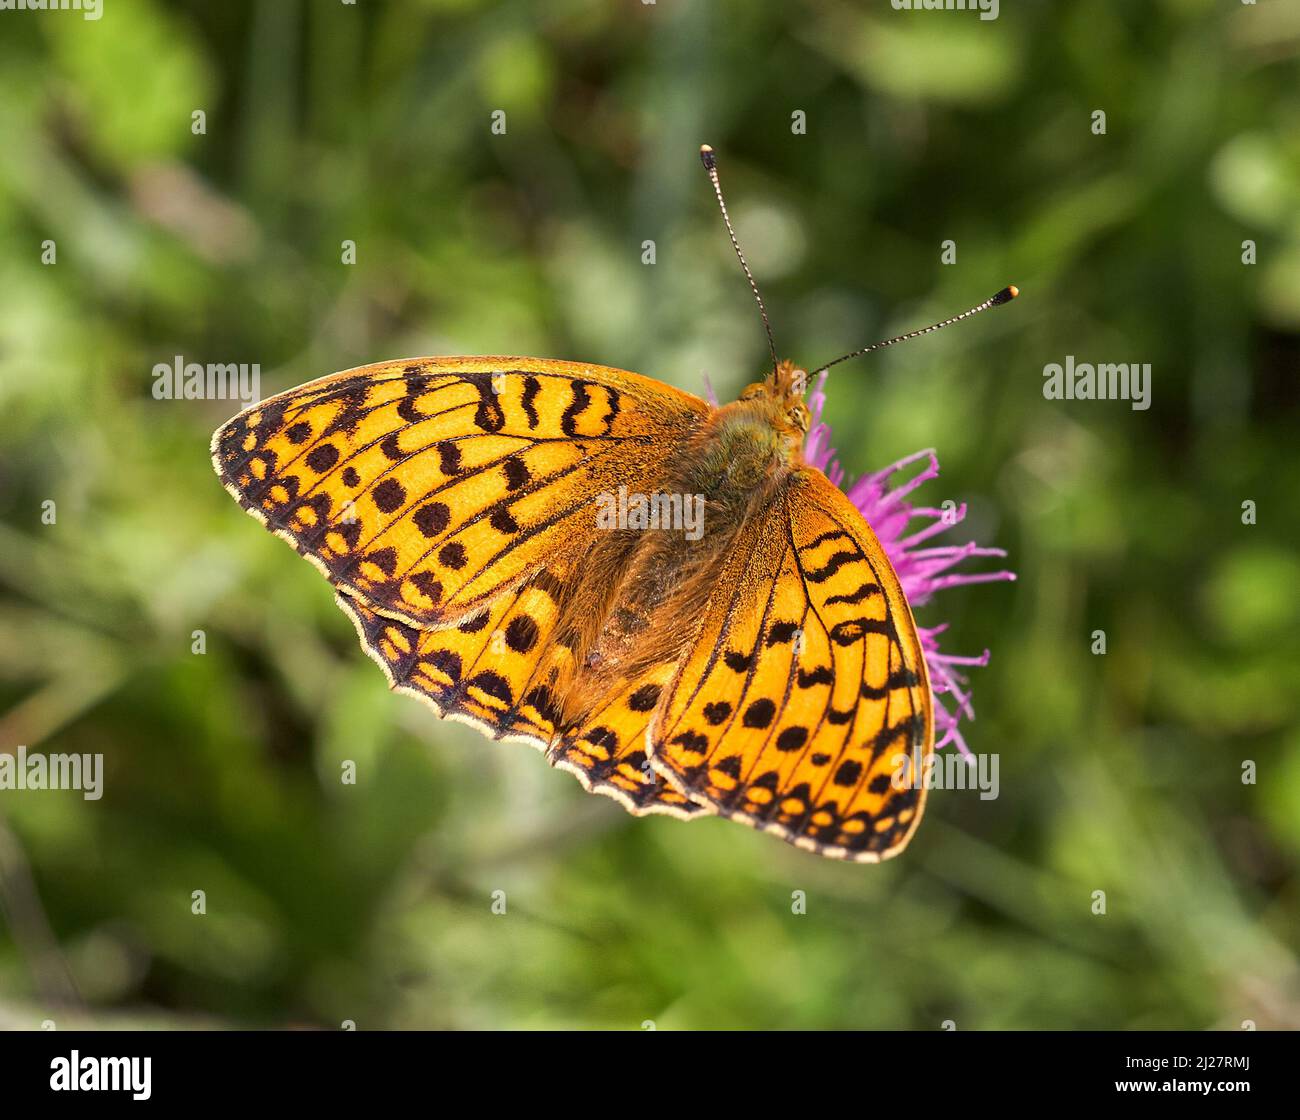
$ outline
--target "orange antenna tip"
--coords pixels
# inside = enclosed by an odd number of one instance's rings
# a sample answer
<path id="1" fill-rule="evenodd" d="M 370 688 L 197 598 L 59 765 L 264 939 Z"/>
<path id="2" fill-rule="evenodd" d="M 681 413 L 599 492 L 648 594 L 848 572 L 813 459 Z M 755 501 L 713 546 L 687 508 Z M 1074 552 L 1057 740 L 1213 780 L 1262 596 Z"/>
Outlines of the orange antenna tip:
<path id="1" fill-rule="evenodd" d="M 991 303 L 994 305 L 999 305 L 1010 301 L 1018 297 L 1020 293 L 1018 287 L 1014 285 L 1008 285 L 993 297 Z"/>
<path id="2" fill-rule="evenodd" d="M 712 147 L 707 144 L 702 144 L 700 148 L 700 157 L 706 169 L 711 171 L 716 168 L 716 159 Z"/>

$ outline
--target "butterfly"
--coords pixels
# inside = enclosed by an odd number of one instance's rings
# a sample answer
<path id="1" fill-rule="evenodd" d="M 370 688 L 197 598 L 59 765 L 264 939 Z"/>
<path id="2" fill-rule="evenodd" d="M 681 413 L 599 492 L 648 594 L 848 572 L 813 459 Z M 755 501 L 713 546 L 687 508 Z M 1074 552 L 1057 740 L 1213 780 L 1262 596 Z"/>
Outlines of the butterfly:
<path id="1" fill-rule="evenodd" d="M 925 784 L 898 780 L 911 759 L 916 774 L 934 749 L 933 699 L 917 627 L 896 575 L 873 531 L 842 491 L 800 457 L 809 422 L 805 371 L 777 357 L 765 310 L 727 215 L 712 149 L 701 150 L 731 239 L 761 310 L 773 358 L 772 370 L 723 407 L 636 373 L 598 365 L 524 357 L 430 357 L 371 364 L 318 379 L 249 407 L 219 428 L 211 443 L 214 468 L 238 504 L 319 568 L 392 688 L 427 701 L 440 716 L 467 722 L 491 738 L 528 741 L 590 791 L 610 796 L 635 815 L 728 816 L 826 857 L 875 863 L 903 850 L 922 818 Z M 702 516 L 697 534 L 672 522 L 694 507 Z M 969 314 L 1015 295 L 1007 289 Z"/>

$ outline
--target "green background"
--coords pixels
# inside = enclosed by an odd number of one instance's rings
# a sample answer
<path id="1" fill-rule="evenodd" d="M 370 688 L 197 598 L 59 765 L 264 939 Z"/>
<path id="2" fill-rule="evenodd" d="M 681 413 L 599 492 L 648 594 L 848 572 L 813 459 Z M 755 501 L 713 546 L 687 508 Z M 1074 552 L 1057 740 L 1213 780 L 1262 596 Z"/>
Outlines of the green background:
<path id="1" fill-rule="evenodd" d="M 1296 552 L 1300 483 L 1300 6 L 1279 0 L 1003 1 L 1001 15 L 894 11 L 886 0 L 772 4 L 694 0 L 176 3 L 105 0 L 104 14 L 0 12 L 0 750 L 102 752 L 107 773 L 101 802 L 66 792 L 0 792 L 0 1024 L 416 1027 L 917 1028 L 1300 1028 L 1300 563 Z M 1000 754 L 1001 797 L 938 791 L 906 855 L 881 867 L 832 864 L 725 821 L 635 820 L 519 744 L 494 744 L 387 690 L 316 572 L 238 510 L 211 474 L 206 443 L 232 403 L 153 399 L 155 362 L 260 362 L 264 394 L 358 363 L 423 354 L 528 353 L 628 367 L 697 392 L 706 373 L 725 399 L 764 368 L 765 342 L 696 156 L 701 141 L 716 147 L 734 216 L 785 354 L 811 367 L 876 338 L 957 312 L 1013 281 L 1024 295 L 1007 309 L 833 371 L 827 417 L 852 473 L 934 445 L 945 470 L 919 497 L 972 503 L 955 537 L 1006 547 L 1020 582 L 944 592 L 919 619 L 952 622 L 947 650 L 993 656 L 975 675 L 971 749 Z M 1066 358 L 1152 363 L 1152 406 L 1044 400 L 1042 368 Z M 339 783 L 342 759 L 360 767 L 356 786 Z"/>

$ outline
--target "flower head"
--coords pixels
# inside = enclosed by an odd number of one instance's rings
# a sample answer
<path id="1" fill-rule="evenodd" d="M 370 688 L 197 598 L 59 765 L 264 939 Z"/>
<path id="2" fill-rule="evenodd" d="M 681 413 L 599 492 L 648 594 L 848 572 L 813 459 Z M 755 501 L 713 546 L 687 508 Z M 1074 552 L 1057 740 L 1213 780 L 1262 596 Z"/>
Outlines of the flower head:
<path id="1" fill-rule="evenodd" d="M 804 444 L 804 460 L 817 468 L 845 492 L 877 536 L 899 578 L 905 596 L 913 607 L 927 603 L 937 591 L 959 585 L 1014 580 L 1013 571 L 960 572 L 953 569 L 975 557 L 1005 557 L 1005 551 L 969 544 L 920 547 L 964 519 L 967 506 L 945 509 L 912 505 L 908 497 L 923 484 L 939 475 L 939 464 L 934 450 L 923 450 L 845 485 L 845 472 L 830 444 L 831 430 L 821 417 L 827 399 L 824 389 L 827 373 L 823 370 L 809 395 L 808 404 L 813 421 Z M 939 638 L 948 626 L 917 627 L 935 696 L 936 750 L 953 743 L 966 758 L 972 757 L 959 728 L 962 718 L 975 718 L 964 668 L 988 665 L 989 650 L 978 656 L 959 656 L 941 652 Z M 893 481 L 919 461 L 925 464 L 903 481 Z M 918 519 L 925 523 L 908 533 L 909 526 Z"/>

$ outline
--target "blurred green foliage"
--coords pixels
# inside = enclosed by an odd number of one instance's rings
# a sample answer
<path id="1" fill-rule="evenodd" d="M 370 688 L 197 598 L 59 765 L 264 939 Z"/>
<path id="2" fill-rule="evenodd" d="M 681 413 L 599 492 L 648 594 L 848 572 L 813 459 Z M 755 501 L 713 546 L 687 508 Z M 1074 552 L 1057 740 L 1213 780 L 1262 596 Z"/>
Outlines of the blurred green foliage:
<path id="1" fill-rule="evenodd" d="M 69 12 L 0 14 L 0 748 L 104 753 L 106 794 L 0 793 L 0 871 L 9 935 L 0 939 L 0 1020 L 392 1027 L 917 1027 L 1300 1027 L 1300 565 L 1297 549 L 1300 330 L 1300 8 L 1276 1 L 1004 2 L 998 21 L 843 0 L 778 5 L 696 0 L 327 2 L 108 0 L 96 23 Z M 1001 754 L 1001 797 L 939 791 L 909 852 L 881 868 L 829 864 L 727 822 L 630 818 L 517 744 L 492 744 L 387 691 L 317 573 L 238 511 L 210 473 L 207 436 L 236 405 L 152 398 L 154 362 L 260 362 L 264 394 L 358 363 L 418 354 L 524 353 L 629 367 L 698 392 L 706 373 L 725 398 L 763 367 L 766 346 L 695 155 L 702 140 L 717 148 L 731 205 L 785 353 L 811 364 L 964 308 L 1014 279 L 1023 299 L 968 325 L 835 369 L 828 412 L 845 465 L 859 473 L 923 446 L 938 447 L 945 473 L 923 497 L 971 502 L 970 536 L 1009 548 L 1019 583 L 946 592 L 920 619 L 953 622 L 948 649 L 994 655 L 976 675 L 972 749 Z M 1042 366 L 1065 359 L 1151 362 L 1153 406 L 1043 400 Z M 339 784 L 341 760 L 358 762 L 358 785 Z"/>

